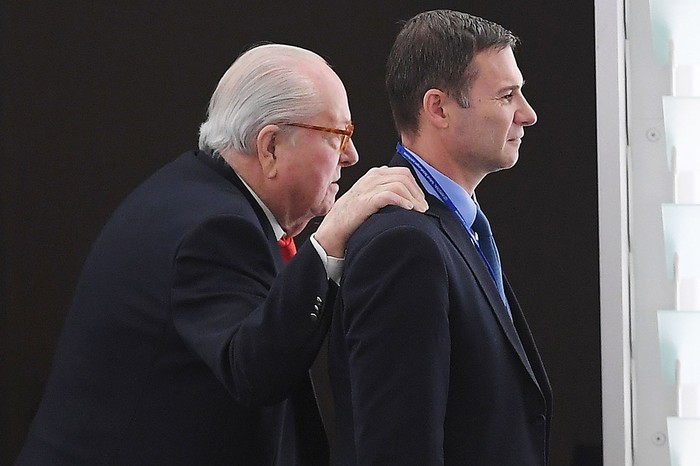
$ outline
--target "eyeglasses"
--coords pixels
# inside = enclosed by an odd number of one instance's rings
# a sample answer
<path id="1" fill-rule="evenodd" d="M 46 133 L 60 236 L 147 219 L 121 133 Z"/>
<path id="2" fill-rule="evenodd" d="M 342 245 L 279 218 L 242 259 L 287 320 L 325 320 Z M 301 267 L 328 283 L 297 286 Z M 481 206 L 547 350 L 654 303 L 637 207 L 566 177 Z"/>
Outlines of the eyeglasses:
<path id="1" fill-rule="evenodd" d="M 319 131 L 342 135 L 343 136 L 341 141 L 340 148 L 339 147 L 340 152 L 344 152 L 352 136 L 354 131 L 354 127 L 353 123 L 348 123 L 344 129 L 333 128 L 299 123 L 287 123 L 288 126 L 292 126 L 304 128 Z"/>

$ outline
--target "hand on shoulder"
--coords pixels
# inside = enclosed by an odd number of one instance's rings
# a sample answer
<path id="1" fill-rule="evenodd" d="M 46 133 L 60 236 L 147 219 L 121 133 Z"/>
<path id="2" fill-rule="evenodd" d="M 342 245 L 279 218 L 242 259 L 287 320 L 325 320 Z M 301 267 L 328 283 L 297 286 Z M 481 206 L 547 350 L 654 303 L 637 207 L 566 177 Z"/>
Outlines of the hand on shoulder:
<path id="1" fill-rule="evenodd" d="M 410 210 L 425 212 L 428 207 L 423 191 L 418 185 L 409 169 L 405 167 L 391 167 L 384 166 L 372 168 L 355 183 L 344 195 L 339 198 L 321 223 L 314 236 L 330 257 L 343 257 L 347 241 L 354 231 L 371 215 L 387 205 L 395 205 Z"/>

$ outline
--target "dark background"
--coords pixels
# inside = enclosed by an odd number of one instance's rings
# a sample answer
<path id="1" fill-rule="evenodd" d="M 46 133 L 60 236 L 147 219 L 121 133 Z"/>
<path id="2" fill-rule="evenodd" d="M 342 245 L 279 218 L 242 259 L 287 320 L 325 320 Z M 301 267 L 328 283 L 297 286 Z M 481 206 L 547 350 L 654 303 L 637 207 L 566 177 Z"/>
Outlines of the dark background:
<path id="1" fill-rule="evenodd" d="M 453 8 L 486 17 L 514 31 L 523 41 L 517 57 L 527 83 L 525 93 L 540 117 L 537 125 L 527 130 L 517 167 L 488 177 L 479 188 L 479 199 L 489 216 L 498 241 L 504 267 L 529 318 L 555 391 L 552 465 L 601 465 L 601 421 L 595 107 L 594 21 L 593 0 L 476 0 L 456 2 L 380 0 L 374 1 L 297 1 L 249 2 L 185 0 L 171 2 L 76 0 L 61 1 L 7 0 L 0 4 L 1 66 L 0 271 L 0 464 L 11 464 L 21 446 L 49 373 L 51 356 L 83 262 L 100 229 L 120 200 L 158 167 L 196 145 L 198 125 L 203 121 L 210 93 L 227 67 L 250 43 L 265 41 L 290 43 L 312 49 L 328 59 L 345 82 L 356 127 L 355 143 L 361 155 L 360 164 L 344 172 L 343 191 L 370 167 L 387 162 L 396 140 L 383 87 L 384 63 L 400 22 L 426 9 Z"/>

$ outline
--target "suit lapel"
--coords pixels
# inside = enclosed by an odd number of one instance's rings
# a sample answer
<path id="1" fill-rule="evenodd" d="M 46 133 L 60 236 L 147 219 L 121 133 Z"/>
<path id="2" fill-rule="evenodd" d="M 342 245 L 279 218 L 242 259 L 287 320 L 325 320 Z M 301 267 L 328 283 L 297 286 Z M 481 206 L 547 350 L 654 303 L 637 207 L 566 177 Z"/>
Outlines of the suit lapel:
<path id="1" fill-rule="evenodd" d="M 449 210 L 440 200 L 426 192 L 429 208 L 426 214 L 437 219 L 444 233 L 459 252 L 468 267 L 476 278 L 479 285 L 484 293 L 501 328 L 534 382 L 539 386 L 538 380 L 534 373 L 513 322 L 499 293 L 495 283 L 486 265 L 473 244 L 468 234 L 456 215 Z M 390 165 L 408 167 L 416 177 L 413 167 L 401 156 L 397 153 L 391 161 Z M 513 308 L 517 308 L 517 313 L 522 314 L 516 300 L 508 298 L 513 304 Z M 509 294 L 513 296 L 512 289 Z"/>
<path id="2" fill-rule="evenodd" d="M 513 323 L 516 328 L 526 356 L 529 365 L 528 370 L 540 389 L 543 395 L 551 394 L 551 387 L 545 372 L 543 363 L 534 342 L 534 339 L 521 307 L 506 277 L 504 275 L 504 284 L 511 308 L 513 319 Z"/>

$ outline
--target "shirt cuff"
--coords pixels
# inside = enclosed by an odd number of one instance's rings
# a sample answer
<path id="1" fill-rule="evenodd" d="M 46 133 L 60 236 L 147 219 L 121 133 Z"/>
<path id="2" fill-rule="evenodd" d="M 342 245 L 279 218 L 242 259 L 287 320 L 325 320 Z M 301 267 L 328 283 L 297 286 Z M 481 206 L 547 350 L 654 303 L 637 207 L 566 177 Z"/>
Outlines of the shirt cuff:
<path id="1" fill-rule="evenodd" d="M 344 258 L 339 258 L 328 256 L 326 252 L 315 238 L 315 233 L 309 239 L 316 250 L 326 270 L 328 278 L 332 280 L 339 286 L 342 275 L 344 263 Z"/>

